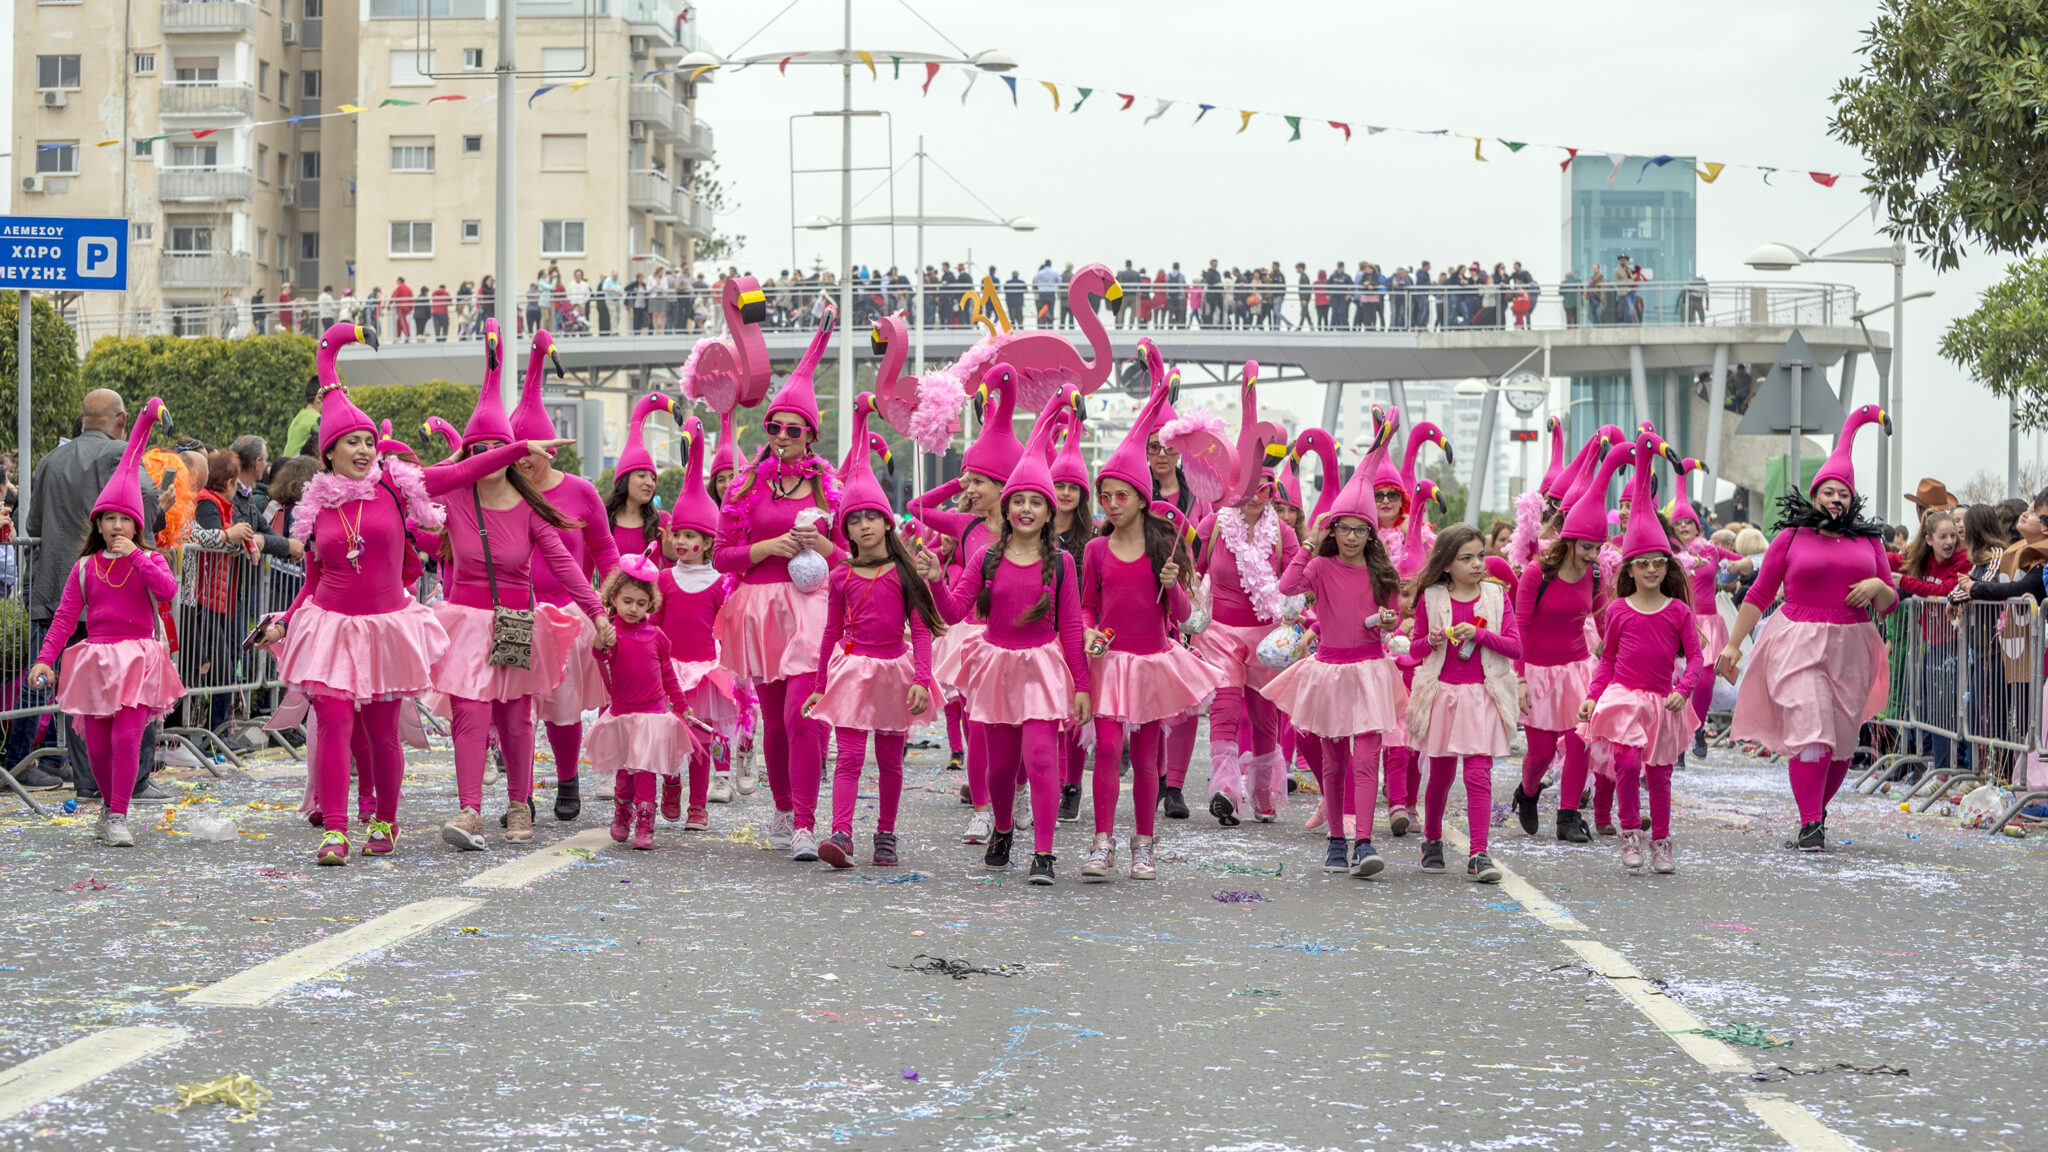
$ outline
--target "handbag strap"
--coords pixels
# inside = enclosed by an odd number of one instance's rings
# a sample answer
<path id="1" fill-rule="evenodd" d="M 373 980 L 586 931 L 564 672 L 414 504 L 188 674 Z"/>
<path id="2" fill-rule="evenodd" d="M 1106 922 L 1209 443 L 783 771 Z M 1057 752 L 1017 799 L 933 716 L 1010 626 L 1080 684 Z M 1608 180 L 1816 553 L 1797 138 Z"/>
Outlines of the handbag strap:
<path id="1" fill-rule="evenodd" d="M 481 504 L 478 486 L 472 484 L 472 495 L 478 523 L 478 530 L 484 557 L 490 593 L 494 609 L 500 607 L 488 531 Z"/>

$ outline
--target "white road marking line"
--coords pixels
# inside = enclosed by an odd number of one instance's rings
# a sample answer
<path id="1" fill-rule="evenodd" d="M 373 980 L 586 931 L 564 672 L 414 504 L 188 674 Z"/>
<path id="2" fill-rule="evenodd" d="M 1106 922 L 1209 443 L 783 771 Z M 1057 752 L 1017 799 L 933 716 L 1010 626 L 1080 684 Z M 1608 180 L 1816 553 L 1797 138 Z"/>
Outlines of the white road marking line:
<path id="1" fill-rule="evenodd" d="M 0 1120 L 7 1120 L 50 1099 L 70 1093 L 96 1079 L 184 1040 L 188 1034 L 184 1029 L 147 1026 L 129 1026 L 102 1030 L 0 1072 Z"/>
<path id="2" fill-rule="evenodd" d="M 1799 1104 L 1776 1094 L 1747 1094 L 1744 1099 L 1744 1104 L 1798 1152 L 1862 1152 L 1862 1146 L 1830 1129 Z"/>
<path id="3" fill-rule="evenodd" d="M 559 843 L 540 849 L 509 863 L 483 872 L 464 882 L 463 887 L 493 889 L 518 889 L 554 872 L 583 860 L 575 850 L 594 853 L 612 844 L 608 828 L 595 828 L 580 832 Z"/>
<path id="4" fill-rule="evenodd" d="M 1495 859 L 1495 865 L 1504 873 L 1498 888 L 1522 905 L 1534 919 L 1557 931 L 1586 932 L 1591 930 L 1562 906 L 1549 899 L 1512 869 Z M 1469 841 L 1463 833 L 1446 825 L 1444 836 L 1460 854 L 1469 855 Z"/>
<path id="5" fill-rule="evenodd" d="M 1622 956 L 1601 944 L 1587 940 L 1570 940 L 1566 943 L 1584 959 L 1590 968 L 1610 982 L 1614 990 L 1663 1031 L 1682 1049 L 1699 1063 L 1713 1071 L 1747 1074 L 1755 1071 L 1754 1064 L 1720 1041 L 1689 1032 L 1706 1026 L 1682 1005 L 1651 987 L 1641 973 Z"/>
<path id="6" fill-rule="evenodd" d="M 344 966 L 363 955 L 387 947 L 428 930 L 448 920 L 482 906 L 482 901 L 450 898 L 435 898 L 406 905 L 352 928 L 253 967 L 181 998 L 183 1004 L 260 1007 L 293 986 Z"/>

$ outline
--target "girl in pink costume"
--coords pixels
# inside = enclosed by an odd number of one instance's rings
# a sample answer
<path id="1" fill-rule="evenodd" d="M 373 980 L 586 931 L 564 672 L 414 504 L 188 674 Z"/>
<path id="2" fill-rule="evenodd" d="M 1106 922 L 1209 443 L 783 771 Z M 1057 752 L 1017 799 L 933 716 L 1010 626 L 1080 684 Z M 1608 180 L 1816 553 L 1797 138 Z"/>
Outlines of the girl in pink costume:
<path id="1" fill-rule="evenodd" d="M 619 552 L 609 525 L 609 508 L 590 481 L 554 468 L 551 452 L 547 458 L 522 458 L 517 467 L 526 480 L 576 527 L 557 529 L 580 575 L 574 580 L 559 579 L 550 567 L 535 570 L 534 587 L 541 601 L 567 609 L 580 601 L 595 583 L 616 568 Z M 555 768 L 557 788 L 554 811 L 558 821 L 574 821 L 581 811 L 578 771 L 583 741 L 582 714 L 601 707 L 606 698 L 605 687 L 594 658 L 593 631 L 587 623 L 579 640 L 564 653 L 567 662 L 560 687 L 537 698 L 540 719 L 544 722 Z M 532 337 L 524 386 L 511 423 L 515 439 L 553 440 L 557 433 L 542 398 L 547 361 L 555 356 L 553 339 L 546 330 L 535 330 Z M 558 379 L 562 373 L 558 358 L 554 360 Z"/>
<path id="2" fill-rule="evenodd" d="M 1283 525 L 1295 532 L 1298 539 L 1305 539 L 1308 529 L 1299 480 L 1293 471 L 1294 455 L 1290 455 L 1275 472 L 1280 494 L 1275 499 Z M 1283 711 L 1279 718 L 1278 742 L 1283 770 L 1291 771 L 1300 763 L 1297 731 L 1289 716 Z M 1316 777 L 1320 778 L 1320 770 L 1315 768 Z"/>
<path id="3" fill-rule="evenodd" d="M 930 638 L 944 628 L 926 582 L 918 575 L 911 555 L 893 529 L 891 504 L 874 478 L 867 448 L 867 422 L 877 408 L 874 393 L 857 397 L 853 447 L 840 477 L 843 487 L 839 529 L 849 544 L 848 562 L 831 574 L 828 617 L 820 647 L 818 689 L 803 703 L 806 715 L 834 728 L 837 759 L 833 785 L 832 833 L 819 844 L 819 857 L 836 869 L 853 867 L 852 821 L 869 732 L 873 733 L 879 780 L 879 806 L 871 860 L 876 867 L 892 867 L 899 863 L 895 822 L 903 785 L 903 763 L 910 727 L 934 716 Z"/>
<path id="4" fill-rule="evenodd" d="M 830 305 L 802 360 L 767 406 L 762 423 L 770 443 L 732 483 L 722 510 L 713 564 L 740 581 L 719 614 L 716 633 L 720 656 L 729 674 L 755 683 L 763 712 L 765 756 L 776 812 L 769 836 L 771 846 L 790 850 L 796 861 L 816 861 L 815 810 L 822 779 L 823 725 L 802 715 L 801 704 L 812 692 L 828 606 L 825 585 L 801 591 L 791 577 L 791 560 L 806 550 L 830 563 L 839 555 L 828 530 L 840 498 L 837 473 L 812 451 L 820 421 L 812 381 L 838 315 Z"/>
<path id="5" fill-rule="evenodd" d="M 721 665 L 714 634 L 717 617 L 733 585 L 709 563 L 720 515 L 701 483 L 705 451 L 701 423 L 693 416 L 685 424 L 681 441 L 688 468 L 675 508 L 666 518 L 666 552 L 673 560 L 658 578 L 659 603 L 652 618 L 668 637 L 676 676 L 694 720 L 709 726 L 719 746 L 730 747 L 740 719 L 731 676 Z M 683 782 L 673 765 L 662 781 L 661 812 L 672 822 L 683 817 L 685 831 L 709 829 L 707 802 L 730 802 L 733 790 L 732 772 L 717 769 L 713 753 L 692 749 L 688 759 L 688 817 L 682 814 Z"/>
<path id="6" fill-rule="evenodd" d="M 1060 547 L 1072 558 L 1078 570 L 1084 567 L 1085 548 L 1096 534 L 1096 525 L 1089 495 L 1090 477 L 1080 449 L 1081 431 L 1078 424 L 1071 421 L 1051 466 L 1055 492 L 1055 535 Z M 1058 812 L 1059 822 L 1078 822 L 1082 780 L 1089 754 L 1083 743 L 1083 730 L 1077 727 L 1066 734 L 1061 749 L 1063 783 Z"/>
<path id="7" fill-rule="evenodd" d="M 523 458 L 541 457 L 569 441 L 515 439 L 501 401 L 496 377 L 502 362 L 495 323 L 486 321 L 486 381 L 464 433 L 464 456 L 426 471 L 426 490 L 446 506 L 443 577 L 446 597 L 432 608 L 450 640 L 447 657 L 433 665 L 433 687 L 446 698 L 452 720 L 459 812 L 441 828 L 444 840 L 459 850 L 482 850 L 481 790 L 488 740 L 494 730 L 504 762 L 509 805 L 504 825 L 507 841 L 526 841 L 532 838 L 533 699 L 554 692 L 562 683 L 573 646 L 583 641 L 588 618 L 598 646 L 609 646 L 613 628 L 563 541 L 561 533 L 578 528 L 511 466 Z M 534 609 L 529 667 L 490 664 L 495 606 Z M 544 567 L 570 592 L 580 616 L 537 598 L 533 572 Z"/>
<path id="8" fill-rule="evenodd" d="M 601 770 L 615 768 L 614 813 L 610 831 L 613 841 L 625 843 L 630 833 L 634 849 L 652 850 L 656 808 L 656 777 L 668 774 L 695 751 L 689 729 L 687 699 L 677 676 L 668 634 L 650 618 L 662 605 L 657 583 L 661 574 L 650 559 L 629 555 L 603 585 L 601 599 L 611 615 L 617 642 L 595 656 L 609 691 L 608 703 L 589 735 L 593 763 Z"/>
<path id="9" fill-rule="evenodd" d="M 1651 513 L 1650 468 L 1645 464 L 1634 471 L 1632 503 L 1640 509 L 1622 543 L 1623 570 L 1617 578 L 1617 599 L 1606 608 L 1601 660 L 1579 709 L 1579 735 L 1591 745 L 1597 769 L 1614 774 L 1621 819 L 1620 848 L 1624 869 L 1639 870 L 1644 860 L 1640 808 L 1643 779 L 1648 776 L 1651 814 L 1650 860 L 1657 873 L 1675 872 L 1675 851 L 1670 836 L 1672 770 L 1697 722 L 1686 702 L 1694 681 L 1702 678 L 1699 631 L 1689 604 L 1686 578 L 1673 563 L 1661 524 Z M 1657 441 L 1646 434 L 1637 442 L 1638 459 L 1648 460 L 1658 449 Z M 1682 655 L 1685 670 L 1673 684 L 1673 666 Z"/>
<path id="10" fill-rule="evenodd" d="M 1406 712 L 1409 735 L 1429 766 L 1424 803 L 1424 838 L 1421 868 L 1426 872 L 1443 872 L 1442 821 L 1454 773 L 1463 768 L 1470 848 L 1466 877 L 1479 883 L 1497 883 L 1502 875 L 1486 851 L 1491 812 L 1491 770 L 1494 759 L 1507 754 L 1516 722 L 1516 684 L 1511 663 L 1521 655 L 1521 643 L 1502 588 L 1485 578 L 1484 541 L 1476 529 L 1459 523 L 1440 533 L 1422 570 L 1411 585 L 1417 598 L 1410 653 L 1421 654 Z"/>
<path id="11" fill-rule="evenodd" d="M 1702 652 L 1716 656 L 1727 642 L 1728 628 L 1716 605 L 1717 578 L 1722 567 L 1745 576 L 1755 572 L 1754 562 L 1738 553 L 1713 544 L 1703 529 L 1703 521 L 1689 499 L 1687 476 L 1701 467 L 1698 461 L 1687 457 L 1678 467 L 1677 491 L 1668 513 L 1674 541 L 1682 550 L 1676 559 L 1685 568 L 1690 588 L 1691 606 L 1700 629 Z M 1691 706 L 1700 723 L 1693 736 L 1692 753 L 1701 759 L 1707 755 L 1705 722 L 1711 705 L 1714 676 L 1706 675 L 1699 677 L 1692 691 Z"/>
<path id="12" fill-rule="evenodd" d="M 1393 426 L 1382 425 L 1371 453 L 1312 532 L 1308 546 L 1294 556 L 1280 582 L 1280 590 L 1291 595 L 1311 593 L 1316 597 L 1320 642 L 1313 657 L 1297 661 L 1261 690 L 1318 748 L 1323 796 L 1330 831 L 1323 868 L 1365 879 L 1383 870 L 1384 862 L 1371 842 L 1373 801 L 1377 797 L 1380 742 L 1395 727 L 1403 693 L 1392 664 L 1383 657 L 1380 634 L 1398 627 L 1399 577 L 1378 538 L 1369 485 L 1393 438 Z M 1358 817 L 1356 845 L 1348 842 L 1344 816 L 1355 808 Z"/>
<path id="13" fill-rule="evenodd" d="M 1046 456 L 1061 407 L 1075 404 L 1074 389 L 1066 388 L 1042 415 L 1003 494 L 1004 528 L 1001 539 L 970 558 L 950 588 L 935 589 L 940 614 L 951 624 L 977 612 L 988 622 L 984 638 L 967 651 L 961 677 L 972 721 L 985 726 L 995 827 L 983 858 L 988 867 L 1008 867 L 1013 832 L 1010 827 L 1020 773 L 1029 778 L 1035 849 L 1028 882 L 1038 886 L 1054 882 L 1052 846 L 1060 781 L 1059 744 L 1065 725 L 1090 722 L 1089 672 L 1085 657 L 1077 575 L 1070 557 L 1056 545 L 1052 531 L 1053 489 Z M 919 552 L 919 573 L 929 581 L 942 575 L 935 556 Z M 1014 389 L 1015 372 L 1007 363 L 991 366 L 988 375 Z"/>
<path id="14" fill-rule="evenodd" d="M 132 847 L 136 842 L 127 820 L 146 724 L 168 711 L 185 692 L 158 628 L 158 606 L 175 598 L 178 581 L 163 556 L 149 548 L 141 535 L 146 525 L 139 466 L 150 433 L 164 412 L 163 400 L 152 397 L 135 418 L 124 453 L 92 508 L 87 536 L 64 587 L 36 664 L 28 671 L 28 685 L 40 689 L 57 679 L 55 702 L 81 734 L 103 805 L 93 835 L 112 847 Z M 85 639 L 65 649 L 83 612 Z M 61 679 L 53 671 L 62 659 Z"/>
<path id="15" fill-rule="evenodd" d="M 387 856 L 395 850 L 395 824 L 405 763 L 399 721 L 411 698 L 433 687 L 433 667 L 447 655 L 450 639 L 434 612 L 412 596 L 408 576 L 415 568 L 411 542 L 413 528 L 437 532 L 446 513 L 430 499 L 420 469 L 393 455 L 379 458 L 376 431 L 341 386 L 333 363 L 341 346 L 359 341 L 376 346 L 373 330 L 342 322 L 329 328 L 321 340 L 317 363 L 323 385 L 319 431 L 323 471 L 309 481 L 295 510 L 291 533 L 306 544 L 304 586 L 283 619 L 271 627 L 267 640 L 283 640 L 278 652 L 279 678 L 306 696 L 316 721 L 310 759 L 324 834 L 316 855 L 320 864 L 346 865 L 350 763 L 354 748 L 365 801 L 374 804 L 363 849 L 366 856 Z"/>
<path id="16" fill-rule="evenodd" d="M 736 738 L 714 744 L 713 769 L 707 798 L 713 803 L 729 803 L 735 795 L 752 795 L 758 787 L 759 775 L 755 741 L 761 727 L 761 708 L 755 687 L 745 680 L 731 680 L 732 700 L 737 711 Z M 736 427 L 730 410 L 719 413 L 720 435 L 708 465 L 708 480 L 700 487 L 710 502 L 714 526 L 736 468 L 738 458 Z M 720 580 L 720 607 L 736 581 Z M 708 564 L 712 549 L 708 544 L 703 554 Z M 664 546 L 671 562 L 675 559 L 671 547 Z"/>
<path id="17" fill-rule="evenodd" d="M 610 493 L 605 498 L 606 518 L 618 556 L 646 555 L 659 566 L 665 566 L 666 560 L 659 546 L 661 529 L 659 512 L 654 505 L 657 470 L 644 441 L 646 421 L 656 412 L 674 413 L 674 400 L 664 395 L 651 392 L 637 401 L 630 415 L 625 442 L 619 454 Z"/>
<path id="18" fill-rule="evenodd" d="M 1152 500 L 1173 505 L 1188 524 L 1201 525 L 1213 516 L 1214 506 L 1193 494 L 1181 465 L 1182 453 L 1163 440 L 1159 430 L 1179 419 L 1169 399 L 1162 413 L 1160 424 L 1147 441 L 1146 450 Z M 1201 716 L 1188 716 L 1169 722 L 1165 728 L 1166 770 L 1160 793 L 1163 814 L 1172 819 L 1187 819 L 1190 813 L 1182 793 L 1197 741 Z M 1154 389 L 1177 383 L 1177 374 L 1170 382 L 1160 356 L 1148 338 L 1140 339 L 1140 354 L 1149 364 Z M 1199 538 L 1194 546 L 1197 560 L 1203 560 L 1206 538 Z"/>
<path id="19" fill-rule="evenodd" d="M 1862 723 L 1882 708 L 1889 678 L 1885 650 L 1870 614 L 1891 612 L 1899 598 L 1881 541 L 1882 525 L 1863 518 L 1850 455 L 1856 434 L 1865 424 L 1878 423 L 1889 433 L 1889 416 L 1868 404 L 1850 414 L 1830 456 L 1816 474 L 1807 499 L 1792 491 L 1780 499 L 1783 526 L 1766 551 L 1763 566 L 1716 661 L 1719 674 L 1734 682 L 1742 644 L 1781 590 L 1785 602 L 1765 635 L 1753 648 L 1737 699 L 1732 730 L 1735 738 L 1754 740 L 1788 756 L 1792 790 L 1800 812 L 1800 833 L 1788 846 L 1803 852 L 1824 852 L 1826 806 L 1844 781 Z"/>

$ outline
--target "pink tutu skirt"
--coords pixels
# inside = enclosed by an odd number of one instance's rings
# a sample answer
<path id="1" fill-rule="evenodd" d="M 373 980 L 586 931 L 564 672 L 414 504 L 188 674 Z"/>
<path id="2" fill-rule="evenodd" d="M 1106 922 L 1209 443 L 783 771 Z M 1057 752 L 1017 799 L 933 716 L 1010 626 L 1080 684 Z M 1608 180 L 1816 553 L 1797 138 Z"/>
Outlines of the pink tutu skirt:
<path id="1" fill-rule="evenodd" d="M 694 750 L 687 724 L 673 713 L 665 712 L 605 714 L 592 724 L 585 738 L 592 768 L 601 772 L 638 771 L 675 776 Z"/>
<path id="2" fill-rule="evenodd" d="M 1509 753 L 1509 741 L 1503 727 L 1500 711 L 1482 683 L 1440 684 L 1431 706 L 1429 726 L 1418 752 L 1427 757 L 1480 755 L 1499 758 Z"/>
<path id="3" fill-rule="evenodd" d="M 487 663 L 491 645 L 491 611 L 443 600 L 431 609 L 449 638 L 446 655 L 432 667 L 432 687 L 445 696 L 479 701 L 502 702 L 551 692 L 560 684 L 568 662 L 567 652 L 581 635 L 586 620 L 580 612 L 542 602 L 536 606 L 530 668 L 497 667 Z"/>
<path id="4" fill-rule="evenodd" d="M 147 708 L 152 716 L 164 715 L 184 694 L 184 687 L 164 642 L 153 638 L 110 641 L 84 640 L 65 650 L 54 702 L 63 713 L 79 716 L 107 717 L 136 706 Z"/>
<path id="5" fill-rule="evenodd" d="M 1297 730 L 1329 739 L 1340 739 L 1367 733 L 1394 733 L 1407 703 L 1405 688 L 1389 659 L 1371 659 L 1348 663 L 1329 663 L 1311 658 L 1300 660 L 1278 674 L 1260 692 L 1291 720 Z"/>
<path id="6" fill-rule="evenodd" d="M 1701 654 L 1710 676 L 1713 671 L 1713 667 L 1729 638 L 1729 630 L 1726 622 L 1717 611 L 1696 616 L 1701 635 Z"/>
<path id="7" fill-rule="evenodd" d="M 1171 642 L 1164 651 L 1141 655 L 1112 649 L 1090 660 L 1093 715 L 1136 725 L 1165 720 L 1205 709 L 1218 689 L 1226 685 L 1225 674 L 1186 648 Z"/>
<path id="8" fill-rule="evenodd" d="M 907 708 L 907 694 L 916 681 L 911 653 L 888 659 L 860 655 L 837 650 L 830 657 L 821 700 L 811 709 L 810 717 L 836 728 L 849 728 L 863 731 L 908 732 L 913 724 L 927 723 L 939 714 L 935 698 L 928 701 L 925 711 L 913 715 Z"/>
<path id="9" fill-rule="evenodd" d="M 691 714 L 728 738 L 737 731 L 739 716 L 731 675 L 716 661 L 686 662 L 678 660 L 672 662 Z"/>
<path id="10" fill-rule="evenodd" d="M 935 680 L 951 698 L 960 698 L 962 694 L 959 689 L 966 651 L 982 639 L 986 631 L 986 623 L 964 621 L 949 626 L 946 632 L 932 642 L 933 675 Z"/>
<path id="11" fill-rule="evenodd" d="M 1602 778 L 1613 779 L 1612 747 L 1617 745 L 1642 749 L 1644 767 L 1674 764 L 1690 743 L 1699 722 L 1689 703 L 1676 712 L 1665 707 L 1665 696 L 1612 683 L 1603 690 L 1590 719 L 1576 727 L 1577 734 L 1588 745 L 1590 765 Z"/>
<path id="12" fill-rule="evenodd" d="M 723 666 L 735 677 L 769 684 L 816 670 L 828 610 L 828 594 L 824 586 L 810 594 L 801 593 L 788 581 L 758 584 L 738 583 L 716 618 L 714 633 Z"/>
<path id="13" fill-rule="evenodd" d="M 1241 687 L 1263 688 L 1278 675 L 1278 671 L 1263 664 L 1256 657 L 1256 646 L 1278 625 L 1233 626 L 1213 621 L 1207 628 L 1193 638 L 1193 651 L 1223 674 L 1226 687 Z"/>
<path id="14" fill-rule="evenodd" d="M 1017 725 L 1033 720 L 1065 722 L 1072 717 L 1074 682 L 1056 641 L 1024 649 L 1009 649 L 985 642 L 976 642 L 968 650 L 960 675 L 969 719 L 979 723 Z"/>
<path id="15" fill-rule="evenodd" d="M 600 709 L 610 701 L 610 694 L 595 658 L 596 629 L 594 623 L 579 610 L 566 606 L 562 611 L 571 613 L 579 626 L 578 635 L 566 654 L 563 678 L 555 690 L 536 697 L 538 718 L 544 723 L 558 725 L 579 725 L 585 711 Z"/>
<path id="16" fill-rule="evenodd" d="M 433 610 L 411 599 L 397 611 L 365 615 L 350 615 L 324 609 L 309 601 L 298 610 L 277 654 L 279 679 L 310 696 L 341 696 L 363 703 L 417 695 L 433 687 L 433 667 L 445 658 L 451 641 Z"/>
<path id="17" fill-rule="evenodd" d="M 1755 740 L 1788 756 L 1811 744 L 1827 745 L 1837 757 L 1846 757 L 1857 744 L 1862 723 L 1882 710 L 1889 687 L 1888 660 L 1880 634 L 1871 623 L 1836 624 L 1789 619 L 1783 611 L 1772 617 L 1762 637 L 1752 646 L 1734 710 L 1732 731 L 1735 738 Z"/>
<path id="18" fill-rule="evenodd" d="M 1551 732 L 1573 731 L 1579 725 L 1578 714 L 1580 706 L 1588 697 L 1588 688 L 1599 661 L 1589 655 L 1585 660 L 1573 664 L 1553 665 L 1525 664 L 1523 677 L 1528 686 L 1529 706 L 1523 718 L 1528 727 Z"/>

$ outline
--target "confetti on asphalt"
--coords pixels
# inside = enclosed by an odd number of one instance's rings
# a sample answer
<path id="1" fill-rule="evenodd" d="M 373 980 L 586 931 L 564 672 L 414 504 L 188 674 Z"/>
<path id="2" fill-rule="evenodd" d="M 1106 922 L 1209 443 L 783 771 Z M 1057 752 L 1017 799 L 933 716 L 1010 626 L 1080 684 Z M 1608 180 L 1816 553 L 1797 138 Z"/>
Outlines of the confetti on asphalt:
<path id="1" fill-rule="evenodd" d="M 174 1104 L 153 1106 L 155 1112 L 171 1115 L 198 1104 L 219 1104 L 238 1109 L 238 1114 L 227 1119 L 232 1123 L 243 1123 L 257 1116 L 262 1103 L 272 1098 L 272 1092 L 256 1083 L 247 1073 L 236 1073 L 203 1083 L 186 1083 L 172 1086 L 180 1099 Z"/>
<path id="2" fill-rule="evenodd" d="M 988 975 L 1009 977 L 1024 970 L 1025 965 L 1017 963 L 1007 963 L 991 966 L 975 965 L 968 961 L 920 954 L 912 958 L 910 965 L 889 965 L 892 969 L 947 975 L 958 981 L 963 981 L 974 975 Z"/>
<path id="3" fill-rule="evenodd" d="M 1224 890 L 1213 893 L 1212 898 L 1220 903 L 1234 903 L 1238 904 L 1270 902 L 1269 898 L 1256 891 L 1238 890 Z"/>

